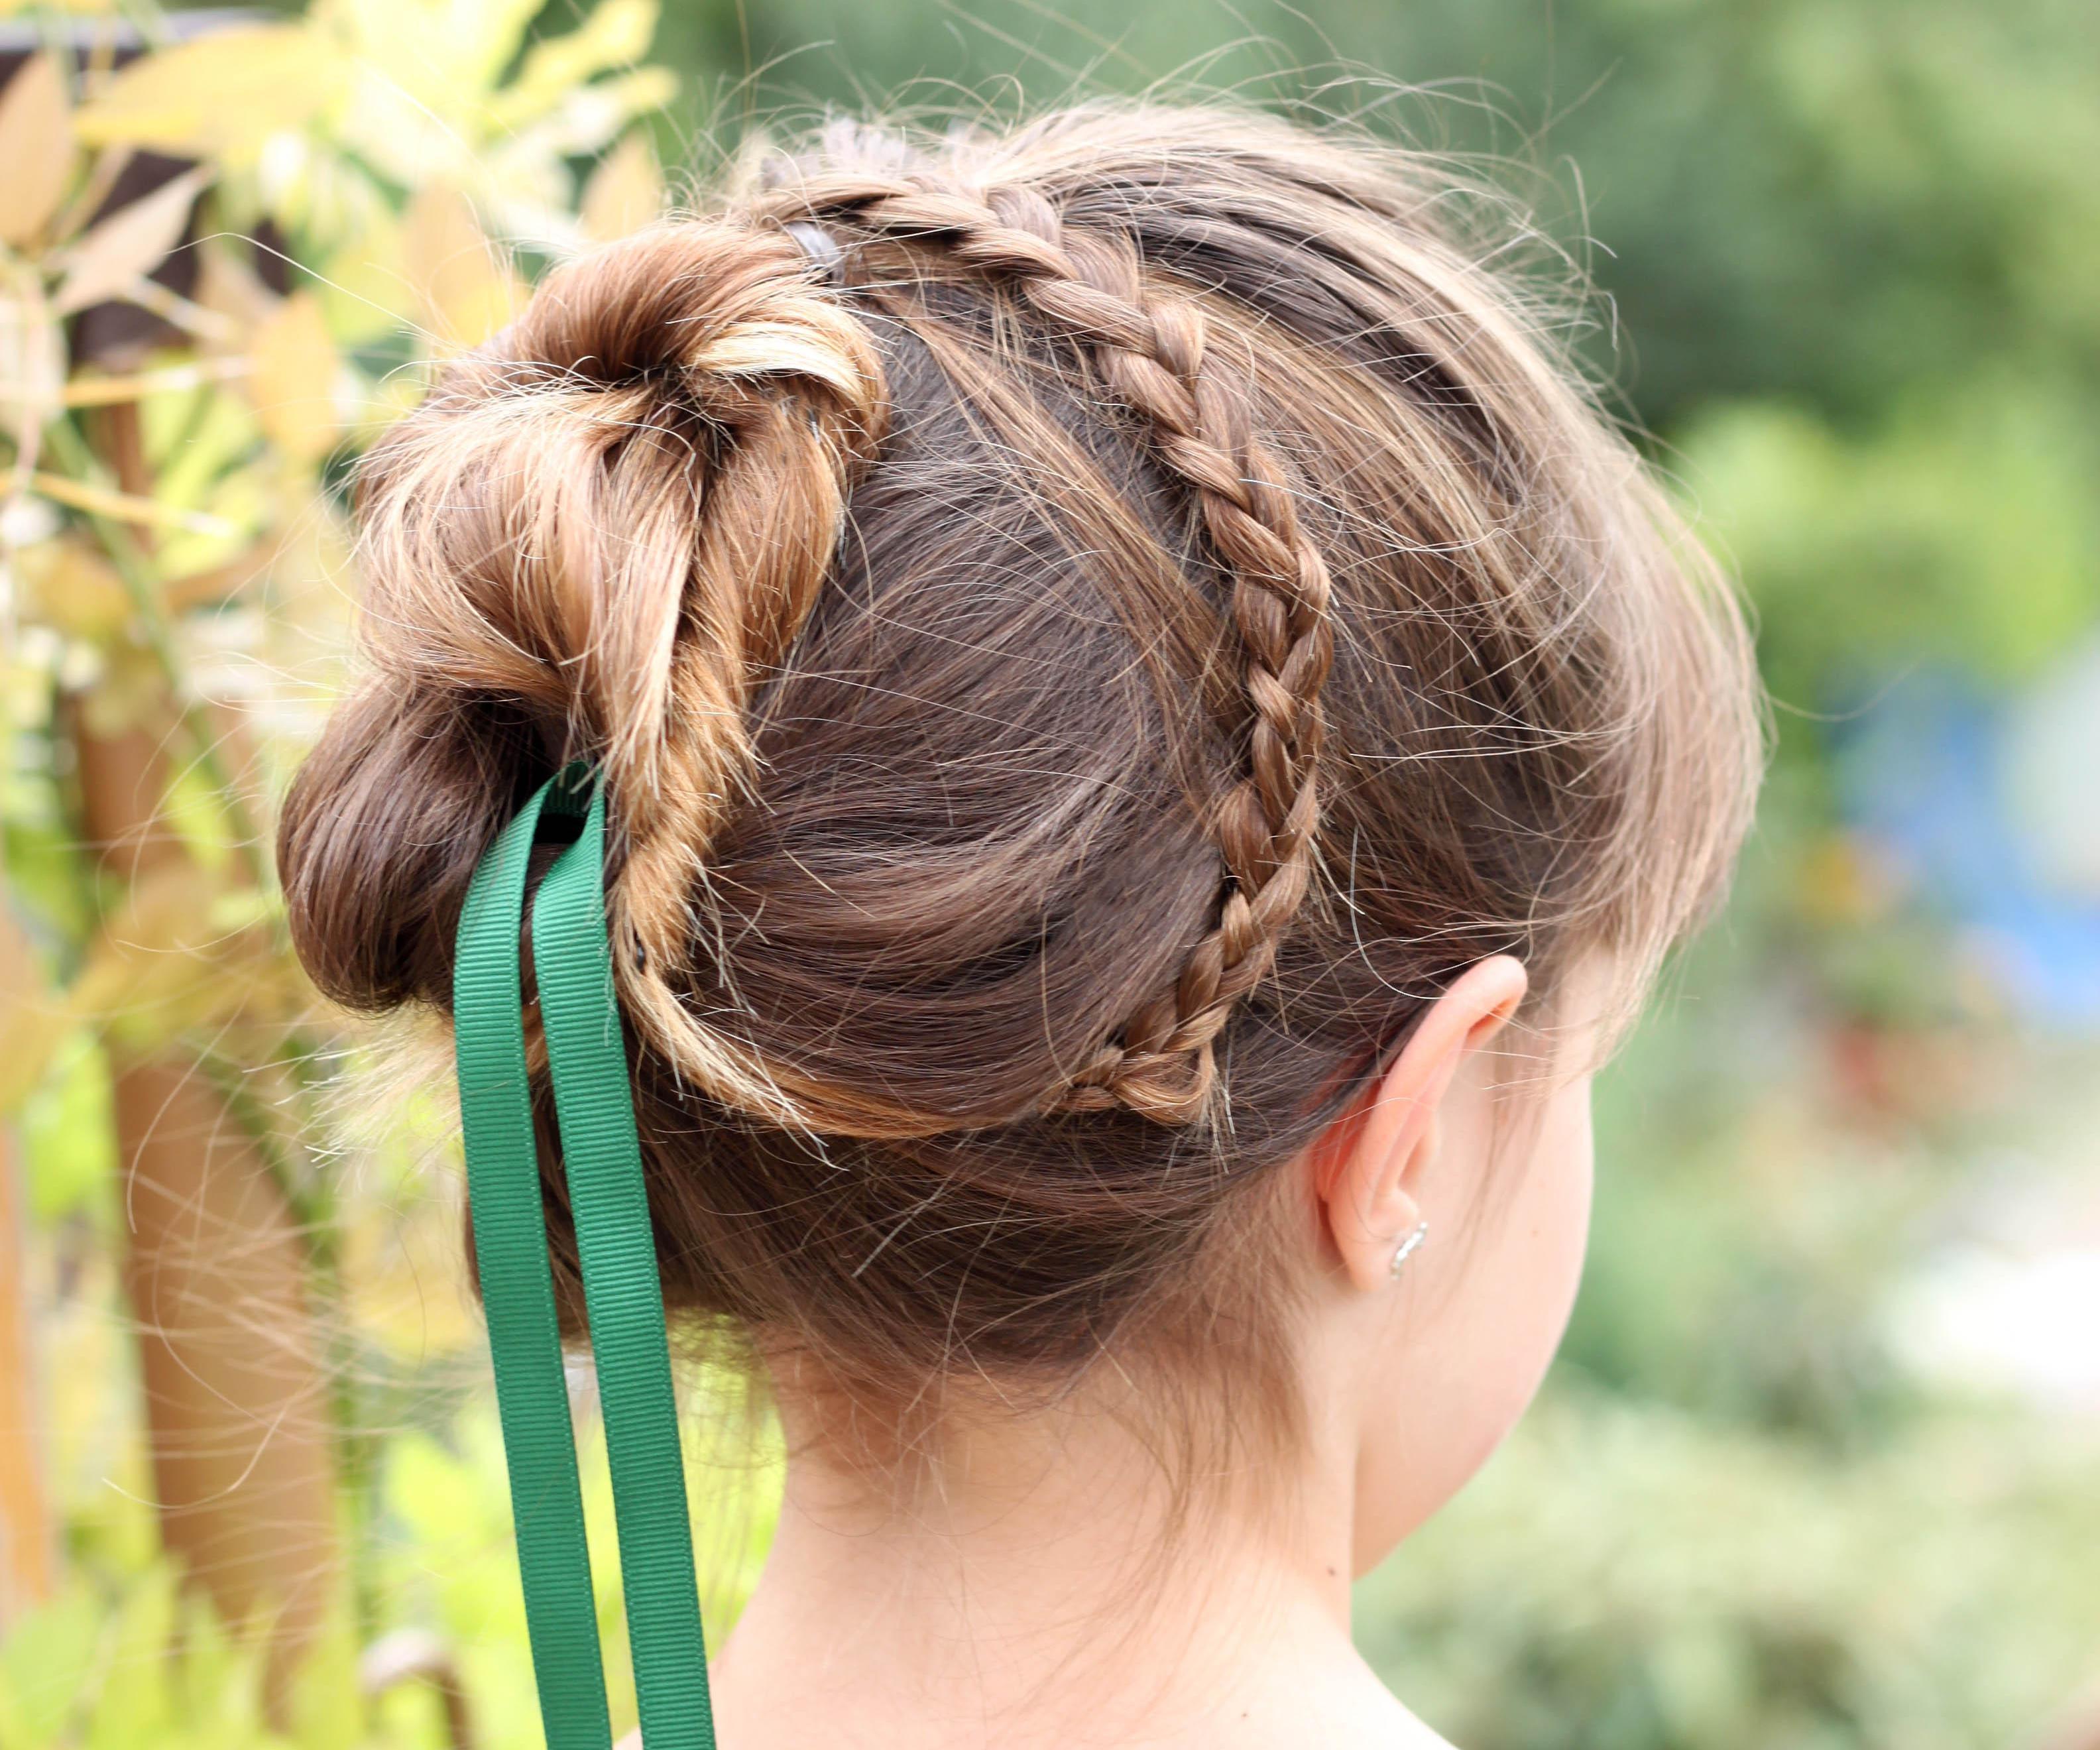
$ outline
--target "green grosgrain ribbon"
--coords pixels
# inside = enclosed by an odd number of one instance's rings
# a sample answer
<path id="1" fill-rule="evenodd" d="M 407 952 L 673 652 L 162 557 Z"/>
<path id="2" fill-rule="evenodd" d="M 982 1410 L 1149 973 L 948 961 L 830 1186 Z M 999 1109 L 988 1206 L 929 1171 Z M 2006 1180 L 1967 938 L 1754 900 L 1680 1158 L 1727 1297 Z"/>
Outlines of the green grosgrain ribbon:
<path id="1" fill-rule="evenodd" d="M 489 1328 L 534 1664 L 549 1750 L 610 1750 L 610 1730 L 567 1389 L 557 1329 L 524 1047 L 519 950 L 527 862 L 541 820 L 549 814 L 581 818 L 581 831 L 544 879 L 532 909 L 534 966 L 605 1426 L 644 1750 L 714 1750 L 715 1744 L 666 1330 L 624 1041 L 615 995 L 603 901 L 603 787 L 588 766 L 574 764 L 536 792 L 483 857 L 474 875 L 459 927 L 455 981 L 457 1051 L 477 1261 Z"/>

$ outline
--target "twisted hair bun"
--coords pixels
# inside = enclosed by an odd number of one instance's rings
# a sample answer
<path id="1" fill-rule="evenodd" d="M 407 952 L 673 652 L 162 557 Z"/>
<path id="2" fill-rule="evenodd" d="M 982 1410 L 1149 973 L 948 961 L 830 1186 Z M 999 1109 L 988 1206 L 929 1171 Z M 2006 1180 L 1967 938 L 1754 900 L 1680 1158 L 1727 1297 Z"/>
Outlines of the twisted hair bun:
<path id="1" fill-rule="evenodd" d="M 296 943 L 323 988 L 364 1007 L 448 1001 L 452 931 L 475 860 L 530 789 L 573 756 L 603 766 L 615 841 L 608 901 L 667 1294 L 677 1308 L 793 1338 L 838 1375 L 922 1402 L 928 1380 L 967 1370 L 1056 1382 L 1121 1337 L 1282 1403 L 1290 1392 L 1263 1210 L 1278 1166 L 1343 1109 L 1446 981 L 1485 954 L 1521 954 L 1543 1005 L 1575 957 L 1608 949 L 1630 995 L 1718 885 L 1743 827 L 1760 746 L 1746 641 L 1729 594 L 1513 294 L 1448 230 L 1455 190 L 1418 160 L 1244 114 L 1093 107 L 919 151 L 895 133 L 836 128 L 711 216 L 672 222 L 556 271 L 511 330 L 458 361 L 368 459 L 360 483 L 369 674 L 337 715 L 288 797 L 280 851 Z M 556 1175 L 547 1204 L 558 1264 L 571 1254 Z"/>
<path id="2" fill-rule="evenodd" d="M 408 872 L 396 867 L 399 769 L 439 710 L 488 718 L 467 796 L 426 797 L 420 809 L 457 809 L 447 879 L 435 885 L 405 960 L 399 929 L 366 938 L 302 930 L 309 961 L 324 987 L 352 1003 L 386 1004 L 412 985 L 426 995 L 457 902 L 457 865 L 526 774 L 579 753 L 602 762 L 619 805 L 624 864 L 608 913 L 628 998 L 654 1038 L 699 1086 L 757 1110 L 779 1110 L 778 1095 L 741 1053 L 692 1023 L 666 990 L 687 959 L 690 903 L 714 832 L 752 783 L 747 710 L 756 677 L 778 666 L 810 611 L 836 549 L 850 482 L 880 442 L 887 414 L 883 372 L 864 326 L 813 286 L 804 256 L 781 232 L 717 219 L 657 228 L 555 271 L 511 329 L 448 369 L 421 408 L 374 449 L 360 477 L 361 546 L 372 587 L 367 643 L 377 672 L 350 720 L 408 707 L 411 720 L 388 734 L 331 735 L 303 776 L 299 796 L 329 792 L 337 806 L 289 817 L 285 858 L 298 919 L 350 892 L 393 900 Z M 501 771 L 498 747 L 523 734 L 537 754 Z"/>

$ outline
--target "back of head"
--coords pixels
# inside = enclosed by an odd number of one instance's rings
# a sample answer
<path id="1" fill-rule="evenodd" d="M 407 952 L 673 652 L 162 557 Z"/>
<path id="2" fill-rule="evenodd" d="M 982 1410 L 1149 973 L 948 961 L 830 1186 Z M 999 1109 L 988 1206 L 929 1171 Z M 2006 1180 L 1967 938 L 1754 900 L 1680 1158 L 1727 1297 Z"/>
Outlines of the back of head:
<path id="1" fill-rule="evenodd" d="M 1449 228 L 1450 187 L 1418 160 L 1238 113 L 1096 108 L 915 149 L 898 136 L 836 127 L 704 215 L 673 221 L 558 269 L 510 331 L 456 364 L 369 457 L 360 483 L 369 668 L 293 788 L 280 849 L 297 943 L 324 990 L 361 1007 L 448 1003 L 452 931 L 475 860 L 519 802 L 572 757 L 603 767 L 615 841 L 608 902 L 667 1297 L 676 1314 L 806 1354 L 830 1377 L 904 1404 L 961 1378 L 1055 1391 L 1101 1353 L 1229 1380 L 1289 1414 L 1274 1223 L 1276 1170 L 1335 1118 L 1458 970 L 1503 950 L 1529 963 L 1542 1015 L 1575 962 L 1604 950 L 1630 996 L 1718 885 L 1743 827 L 1759 747 L 1745 638 L 1733 610 L 1633 456 Z"/>

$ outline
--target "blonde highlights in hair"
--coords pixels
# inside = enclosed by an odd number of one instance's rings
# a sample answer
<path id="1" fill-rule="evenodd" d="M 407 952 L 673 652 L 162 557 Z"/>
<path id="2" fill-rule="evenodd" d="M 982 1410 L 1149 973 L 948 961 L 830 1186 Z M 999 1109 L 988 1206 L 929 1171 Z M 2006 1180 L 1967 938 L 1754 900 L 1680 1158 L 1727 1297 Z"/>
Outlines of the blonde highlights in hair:
<path id="1" fill-rule="evenodd" d="M 1419 157 L 1222 110 L 1082 107 L 1013 130 L 928 141 L 839 125 L 686 216 L 559 268 L 503 336 L 443 369 L 428 398 L 373 451 L 360 480 L 368 670 L 293 786 L 280 849 L 296 941 L 322 988 L 364 1007 L 448 1003 L 452 930 L 474 861 L 524 795 L 572 757 L 603 766 L 615 840 L 608 900 L 667 1296 L 675 1312 L 796 1347 L 832 1378 L 906 1404 L 972 1374 L 1058 1390 L 1110 1347 L 1284 1402 L 1290 1373 L 1271 1222 L 1276 1171 L 1344 1111 L 1446 982 L 1487 954 L 1520 954 L 1544 1000 L 1589 950 L 1608 950 L 1630 996 L 1721 885 L 1746 821 L 1761 747 L 1748 643 L 1733 602 L 1638 460 L 1453 227 L 1450 184 Z M 550 1169 L 549 1232 L 573 1311 L 573 1236 Z"/>

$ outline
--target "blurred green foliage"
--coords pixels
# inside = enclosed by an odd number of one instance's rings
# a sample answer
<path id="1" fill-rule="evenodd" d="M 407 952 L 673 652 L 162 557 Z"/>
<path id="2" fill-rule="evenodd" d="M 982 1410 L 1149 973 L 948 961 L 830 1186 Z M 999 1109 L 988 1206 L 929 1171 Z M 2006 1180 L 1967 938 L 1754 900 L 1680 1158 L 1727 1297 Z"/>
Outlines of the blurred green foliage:
<path id="1" fill-rule="evenodd" d="M 1299 101 L 1408 129 L 1427 146 L 1499 155 L 1560 191 L 1539 216 L 1567 239 L 1592 234 L 1595 280 L 1619 313 L 1598 339 L 1599 354 L 1630 353 L 1630 387 L 1648 422 L 1665 430 L 1714 399 L 1778 398 L 1857 426 L 1919 385 L 1964 381 L 1996 366 L 2100 360 L 2100 310 L 2085 293 L 2100 255 L 2100 111 L 2093 102 L 2100 18 L 2076 0 L 1593 0 L 1546 7 L 1529 0 L 1393 5 L 1388 0 L 1267 0 L 1136 8 L 1110 0 L 702 0 L 665 18 L 658 55 L 721 86 L 757 68 L 756 100 L 845 104 L 889 96 L 968 113 L 1006 82 L 1038 104 L 1079 90 L 1236 87 L 1256 100 Z M 1433 89 L 1427 111 L 1396 88 Z"/>
<path id="2" fill-rule="evenodd" d="M 540 1727 L 520 1582 L 513 1550 L 501 1439 L 491 1405 L 480 1399 L 438 1437 L 399 1427 L 384 1441 L 372 1520 L 360 1549 L 362 1606 L 347 1602 L 301 1668 L 285 1719 L 273 1729 L 262 1704 L 262 1667 L 256 1637 L 218 1623 L 201 1598 L 180 1594 L 174 1570 L 157 1557 L 149 1509 L 139 1497 L 113 1494 L 73 1516 L 72 1578 L 60 1595 L 0 1639 L 0 1743 L 11 1750 L 433 1750 L 448 1741 L 435 1677 L 451 1677 L 466 1695 L 478 1742 L 499 1746 L 535 1743 Z M 732 1622 L 771 1534 L 770 1496 L 720 1452 L 712 1466 L 688 1463 L 688 1499 L 708 1559 L 709 1620 L 717 1636 Z M 613 1717 L 623 1731 L 635 1720 L 611 1492 L 601 1443 L 584 1452 L 585 1510 Z M 371 1628 L 373 1617 L 387 1629 L 406 1624 L 428 1654 L 404 1658 Z"/>
<path id="3" fill-rule="evenodd" d="M 1565 1390 L 1539 1408 L 1480 1483 L 1361 1590 L 1359 1639 L 1389 1681 L 1458 1745 L 1574 1750 L 1845 1750 L 1861 1745 L 1948 1750 L 2013 1743 L 2090 1674 L 2093 1585 L 2089 1558 L 2100 1527 L 2090 1451 L 2071 1441 L 2022 1449 L 1989 1422 L 1960 1418 L 1923 1427 L 1910 1439 L 1838 1461 L 1780 1438 L 1716 1430 L 1668 1408 Z"/>
<path id="4" fill-rule="evenodd" d="M 658 49 L 713 106 L 673 111 L 658 123 L 673 151 L 756 114 L 876 102 L 957 116 L 1092 92 L 1233 90 L 1241 99 L 1343 116 L 1479 161 L 1520 196 L 1594 282 L 1584 350 L 1738 560 L 1763 612 L 1769 677 L 1784 702 L 1821 711 L 1911 659 L 1971 664 L 1994 682 L 2026 677 L 2100 611 L 2100 467 L 2093 417 L 2100 357 L 2100 9 L 2071 0 L 1604 0 L 1391 4 L 1391 0 L 1261 0 L 1134 8 L 1114 0 L 704 0 L 666 15 Z"/>

